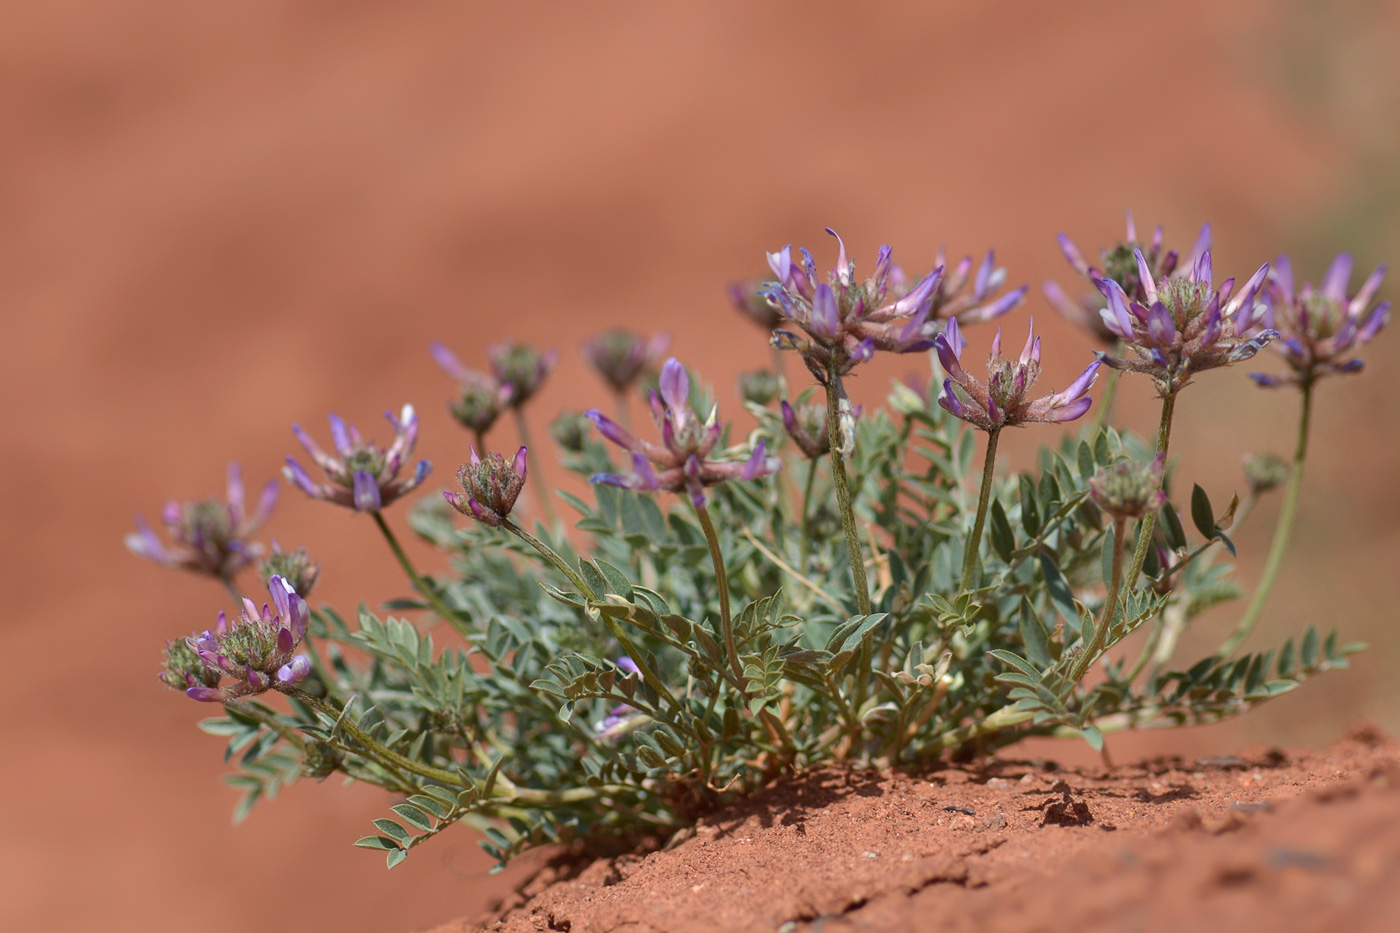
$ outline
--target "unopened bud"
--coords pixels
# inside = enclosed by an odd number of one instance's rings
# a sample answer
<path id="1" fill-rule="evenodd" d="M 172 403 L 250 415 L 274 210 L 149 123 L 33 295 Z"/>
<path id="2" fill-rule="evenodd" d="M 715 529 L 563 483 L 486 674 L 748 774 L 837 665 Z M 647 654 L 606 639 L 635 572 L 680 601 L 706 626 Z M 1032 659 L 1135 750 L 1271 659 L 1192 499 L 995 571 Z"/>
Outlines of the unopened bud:
<path id="1" fill-rule="evenodd" d="M 1131 460 L 1123 460 L 1100 469 L 1089 481 L 1090 498 L 1106 513 L 1117 519 L 1136 519 L 1161 507 L 1165 500 L 1162 485 L 1164 457 L 1160 455 L 1148 465 Z"/>
<path id="2" fill-rule="evenodd" d="M 458 480 L 466 496 L 446 491 L 443 496 L 459 512 L 472 516 L 487 526 L 499 528 L 505 525 L 525 482 L 527 449 L 522 446 L 511 462 L 498 453 L 489 453 L 483 458 L 472 448 L 470 462 L 458 469 Z"/>
<path id="3" fill-rule="evenodd" d="M 580 411 L 564 411 L 551 423 L 550 434 L 562 449 L 572 453 L 579 453 L 583 451 L 592 424 Z"/>
<path id="4" fill-rule="evenodd" d="M 1277 455 L 1270 453 L 1249 456 L 1244 463 L 1245 477 L 1252 491 L 1256 494 L 1267 492 L 1286 482 L 1292 472 L 1289 464 Z"/>
<path id="5" fill-rule="evenodd" d="M 274 541 L 271 553 L 259 563 L 258 570 L 264 586 L 268 585 L 272 576 L 279 576 L 288 583 L 297 594 L 305 598 L 314 586 L 319 576 L 319 567 L 310 558 L 306 549 L 302 547 L 290 552 L 284 552 Z"/>
<path id="6" fill-rule="evenodd" d="M 781 392 L 781 383 L 776 374 L 768 370 L 760 370 L 741 374 L 738 383 L 739 394 L 745 402 L 764 407 L 770 404 Z"/>

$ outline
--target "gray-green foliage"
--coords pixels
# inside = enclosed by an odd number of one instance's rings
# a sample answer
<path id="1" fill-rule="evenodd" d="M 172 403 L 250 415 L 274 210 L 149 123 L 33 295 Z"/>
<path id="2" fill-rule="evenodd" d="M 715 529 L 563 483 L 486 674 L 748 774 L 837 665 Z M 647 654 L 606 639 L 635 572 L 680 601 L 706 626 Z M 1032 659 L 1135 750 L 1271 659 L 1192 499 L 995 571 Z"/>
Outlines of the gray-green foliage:
<path id="1" fill-rule="evenodd" d="M 671 828 L 793 770 L 833 760 L 907 765 L 947 753 L 994 749 L 1029 735 L 1080 735 L 1097 745 L 1109 729 L 1213 721 L 1290 689 L 1359 649 L 1314 631 L 1274 652 L 1204 659 L 1182 667 L 1173 658 L 1177 637 L 1201 612 L 1240 594 L 1223 559 L 1235 508 L 1220 517 L 1199 486 L 1184 506 L 1196 534 L 1187 531 L 1170 501 L 1157 524 L 1170 566 L 1154 550 L 1143 577 L 1109 614 L 1102 605 L 1114 548 L 1132 549 L 1087 497 L 1088 479 L 1102 466 L 1145 453 L 1140 441 L 1109 428 L 1042 450 L 1036 470 L 996 481 L 976 584 L 965 592 L 958 584 L 978 480 L 977 435 L 925 397 L 899 386 L 889 408 L 861 417 L 850 473 L 872 589 L 872 612 L 859 615 L 825 461 L 818 461 L 809 520 L 803 528 L 801 492 L 810 464 L 798 454 L 775 478 L 715 486 L 710 504 L 733 597 L 740 676 L 727 658 L 719 622 L 716 573 L 697 517 L 687 502 L 598 485 L 588 499 L 562 496 L 577 513 L 577 536 L 537 525 L 534 534 L 574 569 L 581 587 L 560 574 L 519 536 L 475 524 L 458 528 L 438 497 L 412 512 L 414 530 L 450 554 L 452 573 L 428 581 L 458 618 L 428 635 L 402 614 L 428 620 L 416 596 L 374 611 L 361 607 L 353 627 L 329 607 L 313 617 L 314 672 L 288 713 L 254 702 L 229 703 L 229 717 L 204 723 L 205 731 L 228 736 L 244 811 L 304 771 L 376 783 L 401 798 L 358 845 L 384 851 L 391 867 L 418 845 L 459 820 L 484 830 L 483 847 L 502 862 L 532 845 L 578 837 L 600 846 Z M 1099 624 L 1108 624 L 1106 661 L 1080 684 L 1068 674 Z M 615 469 L 602 445 L 590 439 L 565 464 L 583 475 Z M 777 415 L 754 407 L 770 449 L 784 438 Z M 1119 643 L 1145 629 L 1128 652 Z"/>

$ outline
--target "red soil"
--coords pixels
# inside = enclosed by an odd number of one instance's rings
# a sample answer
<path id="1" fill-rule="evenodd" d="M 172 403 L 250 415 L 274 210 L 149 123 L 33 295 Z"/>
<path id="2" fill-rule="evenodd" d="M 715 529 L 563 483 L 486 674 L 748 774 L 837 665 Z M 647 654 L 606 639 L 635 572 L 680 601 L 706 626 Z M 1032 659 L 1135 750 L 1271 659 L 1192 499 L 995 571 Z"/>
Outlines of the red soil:
<path id="1" fill-rule="evenodd" d="M 1063 769 L 1048 761 L 1006 759 L 915 774 L 829 770 L 800 776 L 706 819 L 658 851 L 595 861 L 574 874 L 577 862 L 555 861 L 485 920 L 440 926 L 432 933 L 533 933 L 537 931 L 660 933 L 904 930 L 934 931 L 1158 930 L 1392 930 L 1400 899 L 1400 747 L 1363 725 L 1322 753 L 1261 750 L 1214 758 L 1165 758 L 1131 766 Z"/>

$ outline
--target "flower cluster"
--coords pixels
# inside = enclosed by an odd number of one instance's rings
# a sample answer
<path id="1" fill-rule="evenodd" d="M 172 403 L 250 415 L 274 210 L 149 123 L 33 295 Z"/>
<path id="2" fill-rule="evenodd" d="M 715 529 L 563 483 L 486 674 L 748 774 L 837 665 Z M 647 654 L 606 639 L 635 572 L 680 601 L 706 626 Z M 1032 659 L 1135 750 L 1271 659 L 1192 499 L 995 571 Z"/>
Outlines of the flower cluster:
<path id="1" fill-rule="evenodd" d="M 192 698 L 204 702 L 222 702 L 264 692 L 272 688 L 283 689 L 302 681 L 311 670 L 307 656 L 295 653 L 305 636 L 309 613 L 304 600 L 281 577 L 273 576 L 267 584 L 272 602 L 260 608 L 251 600 L 244 598 L 242 614 L 231 622 L 221 610 L 215 628 L 170 646 L 161 679 L 173 688 L 182 689 Z M 235 681 L 227 686 L 218 686 L 224 675 Z M 202 667 L 196 666 L 190 656 L 191 652 Z"/>
<path id="2" fill-rule="evenodd" d="M 583 356 L 616 394 L 626 393 L 641 375 L 654 366 L 665 353 L 670 344 L 670 336 L 665 333 L 660 333 L 648 339 L 621 328 L 607 331 L 588 340 L 582 345 Z"/>
<path id="3" fill-rule="evenodd" d="M 382 450 L 374 443 L 363 439 L 357 429 L 333 414 L 329 416 L 336 456 L 326 453 L 299 425 L 293 424 L 292 430 L 313 461 L 323 470 L 329 483 L 316 483 L 293 457 L 288 456 L 283 472 L 288 481 L 310 496 L 366 512 L 377 512 L 421 484 L 432 468 L 427 460 L 419 461 L 411 476 L 399 480 L 400 469 L 411 456 L 416 442 L 418 427 L 417 415 L 411 405 L 405 405 L 399 417 L 385 413 L 395 432 L 395 439 L 387 449 Z"/>
<path id="4" fill-rule="evenodd" d="M 1190 251 L 1183 261 L 1175 250 L 1162 251 L 1164 231 L 1160 225 L 1155 228 L 1151 239 L 1146 245 L 1139 241 L 1132 214 L 1128 211 L 1125 240 L 1111 248 L 1101 250 L 1099 266 L 1090 264 L 1072 240 L 1064 233 L 1057 234 L 1060 248 L 1071 267 L 1095 288 L 1076 299 L 1071 299 L 1057 283 L 1047 280 L 1042 287 L 1045 297 L 1061 316 L 1087 330 L 1102 342 L 1112 347 L 1120 337 L 1106 325 L 1099 312 L 1104 305 L 1096 286 L 1099 279 L 1116 281 L 1131 301 L 1146 302 L 1146 292 L 1135 252 L 1142 253 L 1149 275 L 1157 283 L 1174 274 L 1183 274 L 1194 267 L 1200 257 L 1211 247 L 1211 229 L 1209 223 L 1203 226 Z"/>
<path id="5" fill-rule="evenodd" d="M 1089 479 L 1089 497 L 1100 509 L 1116 519 L 1128 520 L 1140 518 L 1149 512 L 1154 512 L 1166 502 L 1166 496 L 1162 489 L 1166 455 L 1160 454 L 1147 465 L 1133 460 L 1123 460 L 1100 469 Z"/>
<path id="6" fill-rule="evenodd" d="M 204 500 L 182 503 L 171 501 L 163 508 L 162 519 L 172 543 L 164 545 L 141 515 L 136 518 L 137 531 L 126 536 L 125 543 L 130 552 L 168 567 L 184 569 L 228 580 L 258 557 L 261 547 L 248 539 L 269 517 L 277 498 L 277 482 L 273 480 L 265 487 L 257 507 L 251 514 L 247 513 L 244 486 L 239 465 L 234 463 L 229 465 L 225 500 Z"/>
<path id="7" fill-rule="evenodd" d="M 802 248 L 803 263 L 794 263 L 789 245 L 767 257 L 776 280 L 764 294 L 786 320 L 800 328 L 806 336 L 784 330 L 774 331 L 773 346 L 798 351 L 817 380 L 826 386 L 833 372 L 838 377 L 871 358 L 876 350 L 904 353 L 932 348 L 938 316 L 967 320 L 986 320 L 1012 309 L 1026 293 L 1024 288 L 993 299 L 1005 276 L 995 265 L 991 251 L 976 274 L 971 295 L 959 297 L 972 272 L 969 257 L 946 283 L 942 264 L 905 292 L 889 246 L 881 246 L 871 277 L 859 282 L 840 236 L 826 229 L 838 242 L 838 262 L 825 281 L 819 280 L 811 253 Z"/>
<path id="8" fill-rule="evenodd" d="M 1211 254 L 1204 251 L 1186 275 L 1155 279 L 1141 250 L 1133 250 L 1143 292 L 1142 301 L 1131 298 L 1119 283 L 1110 279 L 1096 280 L 1109 305 L 1100 312 L 1104 325 L 1132 351 L 1135 358 L 1117 358 L 1099 351 L 1098 355 L 1110 368 L 1145 373 L 1153 378 L 1162 397 L 1172 395 L 1191 382 L 1194 374 L 1250 358 L 1279 334 L 1274 330 L 1257 328 L 1263 306 L 1254 300 L 1270 268 L 1265 262 L 1236 294 L 1233 277 L 1213 289 Z"/>
<path id="9" fill-rule="evenodd" d="M 491 346 L 488 350 L 492 372 L 497 382 L 508 390 L 506 404 L 512 408 L 518 408 L 538 393 L 548 375 L 557 363 L 559 355 L 557 350 L 550 350 L 542 353 L 527 345 L 509 341 Z"/>
<path id="10" fill-rule="evenodd" d="M 1015 360 L 1001 356 L 1001 329 L 993 339 L 988 365 L 988 379 L 985 385 L 964 370 L 960 362 L 963 342 L 956 319 L 950 319 L 934 342 L 939 359 L 947 375 L 938 403 L 953 415 L 985 431 L 996 431 L 1003 427 L 1035 422 L 1061 422 L 1075 420 L 1087 412 L 1093 402 L 1086 394 L 1096 380 L 1099 361 L 1092 362 L 1065 390 L 1035 399 L 1028 396 L 1040 372 L 1040 339 L 1034 336 L 1033 322 L 1023 350 Z"/>
<path id="11" fill-rule="evenodd" d="M 462 514 L 471 516 L 489 527 L 499 528 L 505 525 L 525 482 L 527 469 L 527 449 L 522 445 L 510 463 L 499 453 L 488 453 L 485 459 L 479 456 L 473 446 L 470 450 L 470 462 L 459 469 L 457 479 L 466 496 L 448 491 L 442 494 L 452 507 Z"/>
<path id="12" fill-rule="evenodd" d="M 697 508 L 706 502 L 704 487 L 730 480 L 750 480 L 774 473 L 782 466 L 778 458 L 767 456 L 764 442 L 759 442 L 746 462 L 714 460 L 710 459 L 723 431 L 714 408 L 703 422 L 687 404 L 690 388 L 688 372 L 678 360 L 671 358 L 664 365 L 660 379 L 660 394 L 650 393 L 653 417 L 662 434 L 663 444 L 659 445 L 637 438 L 594 408 L 586 413 L 604 437 L 631 452 L 633 471 L 628 474 L 599 473 L 591 477 L 591 482 L 632 489 L 661 490 L 688 493 Z"/>
<path id="13" fill-rule="evenodd" d="M 258 572 L 265 585 L 270 585 L 270 581 L 273 576 L 279 576 L 294 590 L 304 598 L 309 595 L 319 576 L 319 566 L 312 561 L 305 547 L 300 547 L 293 551 L 285 552 L 274 540 L 271 553 L 258 563 Z"/>
<path id="14" fill-rule="evenodd" d="M 824 404 L 799 400 L 795 406 L 784 399 L 781 404 L 782 419 L 785 431 L 808 460 L 817 460 L 829 453 L 830 443 L 828 412 Z M 861 413 L 861 406 L 856 406 L 850 410 L 849 418 L 852 424 L 842 426 L 843 438 L 853 439 L 854 421 Z M 842 452 L 849 453 L 849 449 Z"/>
<path id="15" fill-rule="evenodd" d="M 517 396 L 514 386 L 492 375 L 465 367 L 451 350 L 441 343 L 433 342 L 429 348 L 439 368 L 459 383 L 458 397 L 448 401 L 448 409 L 453 418 L 480 437 L 490 429 L 504 412 L 510 408 Z"/>
<path id="16" fill-rule="evenodd" d="M 1284 375 L 1257 373 L 1249 374 L 1259 385 L 1269 387 L 1310 382 L 1324 375 L 1354 373 L 1363 369 L 1364 361 L 1349 354 L 1375 337 L 1389 320 L 1391 302 L 1372 303 L 1387 269 L 1383 263 L 1372 272 L 1352 297 L 1346 294 L 1354 262 L 1349 254 L 1341 253 L 1333 260 L 1319 288 L 1309 283 L 1295 290 L 1291 264 L 1287 256 L 1280 256 L 1274 265 L 1263 292 L 1263 326 L 1279 329 L 1283 337 L 1272 345 L 1281 353 L 1291 372 Z"/>

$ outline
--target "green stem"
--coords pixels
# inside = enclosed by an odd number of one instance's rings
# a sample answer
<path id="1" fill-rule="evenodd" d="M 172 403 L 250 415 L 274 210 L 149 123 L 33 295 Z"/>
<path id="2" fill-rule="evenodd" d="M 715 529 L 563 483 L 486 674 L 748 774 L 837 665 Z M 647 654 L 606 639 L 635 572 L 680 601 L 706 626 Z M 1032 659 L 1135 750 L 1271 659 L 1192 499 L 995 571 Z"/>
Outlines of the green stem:
<path id="1" fill-rule="evenodd" d="M 462 787 L 462 776 L 401 755 L 383 745 L 359 727 L 350 715 L 319 698 L 294 688 L 288 691 L 290 695 L 336 721 L 335 730 L 342 730 L 355 742 L 362 746 L 369 756 L 427 779 L 449 786 Z"/>
<path id="2" fill-rule="evenodd" d="M 695 509 L 706 538 L 716 575 L 721 614 L 721 627 L 724 646 L 732 669 L 742 692 L 747 693 L 747 686 L 734 635 L 730 603 L 730 596 L 726 571 L 716 531 L 704 505 L 696 504 Z"/>
<path id="3" fill-rule="evenodd" d="M 1302 488 L 1303 468 L 1309 439 L 1313 386 L 1310 380 L 1302 384 L 1302 404 L 1298 434 L 1290 478 L 1261 580 L 1244 615 L 1232 634 L 1216 653 L 1217 657 L 1230 657 L 1248 637 L 1259 620 L 1265 603 L 1281 567 L 1290 539 Z"/>
<path id="4" fill-rule="evenodd" d="M 375 511 L 371 513 L 377 525 L 393 553 L 415 589 L 428 603 L 433 610 L 441 619 L 449 624 L 464 637 L 471 637 L 472 633 L 466 622 L 460 615 L 445 604 L 437 593 L 417 571 L 379 511 Z"/>
<path id="5" fill-rule="evenodd" d="M 976 515 L 971 535 L 966 541 L 960 586 L 960 590 L 967 591 L 971 585 L 978 565 L 980 542 L 991 495 L 1000 428 L 989 430 L 983 473 Z"/>
<path id="6" fill-rule="evenodd" d="M 828 379 L 826 387 L 828 428 L 832 474 L 842 521 L 857 604 L 859 613 L 866 616 L 871 613 L 871 603 L 862 550 L 841 449 L 843 434 L 838 405 L 845 395 L 840 376 L 834 362 L 828 366 Z"/>
<path id="7" fill-rule="evenodd" d="M 930 752 L 951 748 L 1004 729 L 1031 721 L 1035 714 L 1012 706 L 1003 707 L 979 722 L 944 732 L 934 738 L 923 750 Z"/>
<path id="8" fill-rule="evenodd" d="M 582 596 L 590 600 L 597 600 L 599 596 L 582 578 L 579 573 L 567 564 L 555 551 L 508 518 L 503 526 L 533 548 L 570 581 Z"/>
<path id="9" fill-rule="evenodd" d="M 800 555 L 799 566 L 805 573 L 810 543 L 809 535 L 810 507 L 817 468 L 817 460 L 813 459 L 809 461 L 809 469 L 805 483 L 801 502 L 800 523 Z"/>
<path id="10" fill-rule="evenodd" d="M 1156 515 L 1155 511 L 1150 511 L 1144 517 L 1139 528 L 1132 564 L 1127 577 L 1127 584 L 1130 589 L 1136 585 L 1152 543 L 1152 534 L 1155 527 Z M 1176 398 L 1176 393 L 1172 392 L 1163 398 L 1162 410 L 1155 453 L 1164 457 L 1168 448 Z"/>
<path id="11" fill-rule="evenodd" d="M 1092 641 L 1076 660 L 1070 674 L 1070 683 L 1078 683 L 1092 664 L 1103 651 L 1115 612 L 1122 580 L 1122 570 L 1124 545 L 1123 538 L 1126 527 L 1126 519 L 1116 517 L 1113 529 L 1113 552 L 1108 588 L 1100 619 L 1095 631 Z"/>
<path id="12" fill-rule="evenodd" d="M 551 488 L 543 474 L 544 451 L 540 450 L 534 459 L 533 468 L 535 487 L 543 489 L 544 493 L 538 497 L 543 512 L 547 523 L 551 526 L 557 525 L 557 517 L 554 512 L 551 501 Z M 532 446 L 526 418 L 522 408 L 517 406 L 514 410 L 518 432 L 522 446 L 528 449 Z"/>
<path id="13" fill-rule="evenodd" d="M 224 574 L 220 574 L 219 578 L 224 586 L 227 592 L 233 600 L 235 607 L 241 607 L 243 596 L 239 591 L 231 575 Z"/>
<path id="14" fill-rule="evenodd" d="M 274 715 L 268 715 L 251 703 L 231 700 L 224 703 L 226 709 L 256 720 L 276 733 L 284 740 L 301 752 L 305 753 L 305 740 L 289 726 L 281 721 Z"/>

